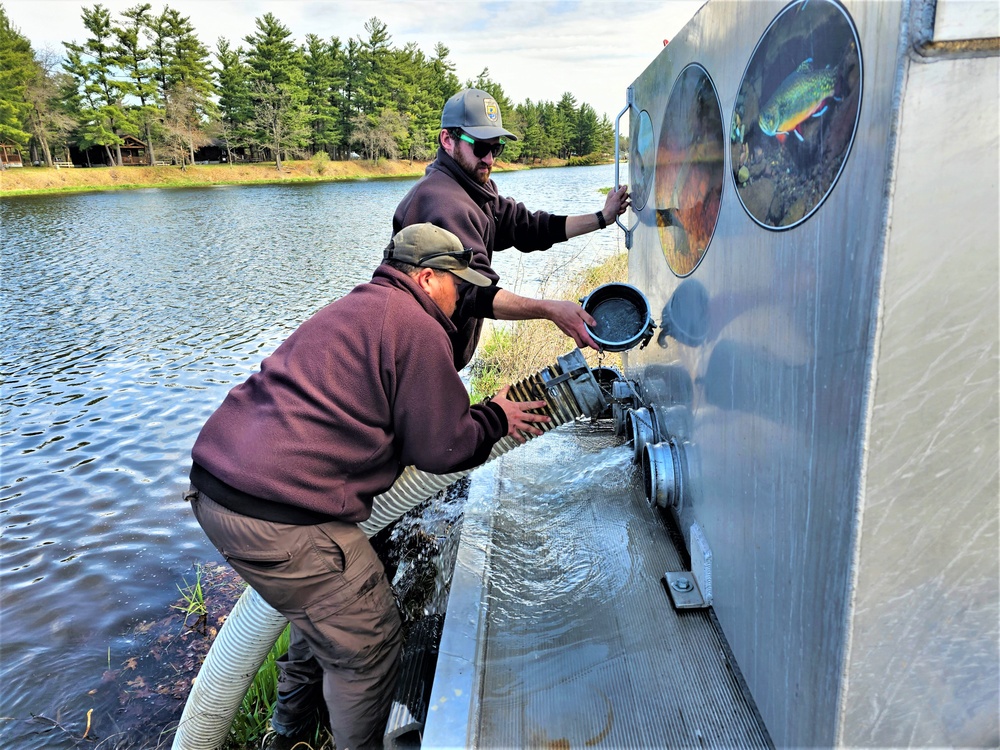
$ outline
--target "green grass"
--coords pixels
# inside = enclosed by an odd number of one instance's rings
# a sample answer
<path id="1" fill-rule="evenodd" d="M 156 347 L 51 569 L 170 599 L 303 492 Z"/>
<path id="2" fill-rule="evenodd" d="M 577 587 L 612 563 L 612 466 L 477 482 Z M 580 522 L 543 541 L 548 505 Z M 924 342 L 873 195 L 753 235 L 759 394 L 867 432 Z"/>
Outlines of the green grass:
<path id="1" fill-rule="evenodd" d="M 177 609 L 185 614 L 184 624 L 187 625 L 189 618 L 194 616 L 200 619 L 208 615 L 201 581 L 202 577 L 202 566 L 198 564 L 195 569 L 195 582 L 189 585 L 186 578 L 182 579 L 184 586 L 176 585 L 184 602 L 179 605 L 171 605 L 173 609 Z"/>
<path id="2" fill-rule="evenodd" d="M 258 750 L 269 730 L 269 722 L 277 697 L 278 671 L 277 660 L 288 651 L 290 628 L 286 626 L 270 650 L 255 676 L 235 716 L 228 736 L 223 746 L 224 750 Z M 196 564 L 194 581 L 190 583 L 185 577 L 177 587 L 182 600 L 170 607 L 183 613 L 185 627 L 190 617 L 207 618 L 209 607 L 218 608 L 221 602 L 227 601 L 227 596 L 217 596 L 217 587 L 231 587 L 231 578 L 224 577 L 220 580 L 211 566 Z M 325 728 L 317 728 L 308 745 L 303 745 L 297 750 L 328 750 L 332 747 L 329 734 Z M 219 617 L 220 613 L 213 611 L 211 623 L 216 627 L 220 627 L 225 617 Z M 111 671 L 111 652 L 108 648 L 108 670 Z M 122 750 L 133 746 L 121 745 Z M 206 593 L 210 599 L 206 603 Z"/>
<path id="3" fill-rule="evenodd" d="M 234 719 L 229 738 L 225 746 L 226 750 L 248 750 L 252 748 L 258 748 L 269 731 L 269 722 L 277 697 L 277 688 L 279 673 L 276 660 L 288 651 L 290 631 L 287 625 L 265 659 L 248 690 Z M 324 728 L 317 727 L 309 743 L 300 745 L 296 750 L 319 750 L 330 747 L 329 735 Z"/>
<path id="4" fill-rule="evenodd" d="M 226 747 L 232 750 L 257 746 L 268 730 L 269 720 L 277 695 L 278 670 L 276 660 L 287 651 L 289 640 L 289 628 L 286 626 L 259 669 L 235 717 L 230 733 L 230 740 Z"/>

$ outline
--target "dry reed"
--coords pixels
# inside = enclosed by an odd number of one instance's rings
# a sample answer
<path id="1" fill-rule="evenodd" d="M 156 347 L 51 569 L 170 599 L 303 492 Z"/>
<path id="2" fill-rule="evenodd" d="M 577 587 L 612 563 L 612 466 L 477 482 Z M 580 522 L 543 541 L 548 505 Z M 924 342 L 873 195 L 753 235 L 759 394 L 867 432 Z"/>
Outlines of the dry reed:
<path id="1" fill-rule="evenodd" d="M 555 358 L 572 350 L 576 344 L 548 320 L 527 320 L 511 322 L 489 321 L 475 358 L 470 366 L 472 401 L 477 402 L 506 386 L 557 362 Z M 601 264 L 580 271 L 565 281 L 553 297 L 577 301 L 602 284 L 627 281 L 628 253 L 616 253 Z M 600 365 L 622 369 L 622 359 L 619 353 L 600 354 L 589 348 L 582 351 L 591 367 Z M 551 276 L 542 286 L 543 291 L 553 283 Z"/>

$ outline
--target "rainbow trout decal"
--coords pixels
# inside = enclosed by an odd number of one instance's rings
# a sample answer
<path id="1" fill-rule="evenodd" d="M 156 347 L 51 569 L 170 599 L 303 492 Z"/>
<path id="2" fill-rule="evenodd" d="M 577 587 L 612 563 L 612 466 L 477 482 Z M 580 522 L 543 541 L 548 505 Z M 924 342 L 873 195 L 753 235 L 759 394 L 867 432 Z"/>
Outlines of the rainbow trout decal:
<path id="1" fill-rule="evenodd" d="M 776 136 L 781 143 L 790 131 L 801 141 L 804 140 L 798 128 L 806 119 L 819 117 L 825 113 L 830 99 L 834 99 L 836 71 L 827 68 L 817 71 L 812 70 L 812 58 L 808 58 L 793 72 L 786 78 L 770 98 L 759 117 L 759 125 L 762 132 L 769 136 Z"/>

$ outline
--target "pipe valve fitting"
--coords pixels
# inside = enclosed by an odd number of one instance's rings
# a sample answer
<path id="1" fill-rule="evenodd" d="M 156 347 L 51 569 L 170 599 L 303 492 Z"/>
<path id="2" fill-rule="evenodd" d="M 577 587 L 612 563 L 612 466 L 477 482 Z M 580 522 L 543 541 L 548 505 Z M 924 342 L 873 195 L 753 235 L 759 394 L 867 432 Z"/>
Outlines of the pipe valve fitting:
<path id="1" fill-rule="evenodd" d="M 645 446 L 656 441 L 657 435 L 654 416 L 650 409 L 643 407 L 632 409 L 628 412 L 627 431 L 627 438 L 633 445 L 633 462 L 637 464 L 641 463 Z"/>
<path id="2" fill-rule="evenodd" d="M 683 504 L 685 476 L 682 446 L 671 436 L 665 441 L 646 445 L 643 452 L 642 464 L 645 489 L 647 501 L 662 508 L 673 508 L 679 511 Z"/>

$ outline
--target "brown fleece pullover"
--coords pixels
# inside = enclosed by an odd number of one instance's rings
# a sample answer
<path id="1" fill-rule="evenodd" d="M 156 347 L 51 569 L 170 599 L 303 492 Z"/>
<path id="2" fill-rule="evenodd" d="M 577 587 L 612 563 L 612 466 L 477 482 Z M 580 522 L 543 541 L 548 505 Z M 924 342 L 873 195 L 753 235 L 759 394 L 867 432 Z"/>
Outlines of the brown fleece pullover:
<path id="1" fill-rule="evenodd" d="M 514 199 L 500 196 L 492 179 L 485 185 L 477 183 L 440 147 L 436 159 L 428 166 L 424 177 L 410 190 L 397 207 L 393 220 L 393 235 L 403 228 L 415 223 L 429 222 L 457 234 L 464 246 L 475 251 L 471 267 L 495 281 L 500 278 L 490 265 L 495 252 L 513 247 L 524 252 L 549 249 L 554 243 L 566 241 L 566 216 L 551 214 L 541 211 L 532 212 Z M 456 369 L 462 369 L 472 358 L 482 329 L 482 318 L 494 318 L 492 306 L 498 287 L 479 287 L 463 283 L 459 305 L 453 318 L 458 330 L 452 335 Z"/>
<path id="2" fill-rule="evenodd" d="M 261 365 L 260 371 L 232 390 L 204 426 L 193 448 L 192 480 L 199 489 L 233 510 L 257 517 L 293 523 L 314 523 L 331 518 L 352 523 L 369 517 L 374 496 L 388 489 L 406 464 L 431 473 L 447 473 L 476 466 L 487 459 L 494 443 L 508 432 L 503 409 L 491 402 L 470 407 L 467 391 L 455 369 L 449 335 L 456 327 L 409 276 L 382 264 L 368 283 L 363 283 L 301 324 Z"/>

